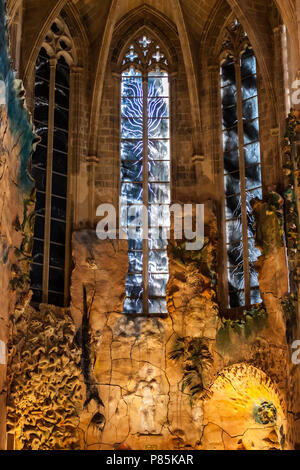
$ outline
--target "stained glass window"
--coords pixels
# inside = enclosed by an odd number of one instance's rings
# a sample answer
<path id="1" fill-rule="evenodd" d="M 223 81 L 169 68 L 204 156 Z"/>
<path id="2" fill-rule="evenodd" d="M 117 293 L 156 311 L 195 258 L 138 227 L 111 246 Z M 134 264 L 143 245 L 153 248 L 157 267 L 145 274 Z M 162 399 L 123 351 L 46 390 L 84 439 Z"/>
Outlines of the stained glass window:
<path id="1" fill-rule="evenodd" d="M 133 314 L 167 314 L 166 295 L 166 288 L 168 280 L 167 234 L 170 224 L 169 215 L 170 191 L 170 127 L 169 104 L 169 83 L 168 74 L 165 68 L 166 60 L 159 47 L 148 36 L 143 36 L 131 46 L 123 62 L 126 68 L 122 73 L 121 96 L 121 178 L 120 215 L 121 223 L 128 236 L 129 266 L 126 282 L 126 298 L 124 304 L 124 313 Z M 142 212 L 142 205 L 147 209 L 146 213 L 147 223 L 143 225 Z M 134 223 L 136 232 L 128 230 Z"/>
<path id="2" fill-rule="evenodd" d="M 256 66 L 256 59 L 253 51 L 249 46 L 239 58 L 234 59 L 232 55 L 228 55 L 221 68 L 221 83 L 223 127 L 224 175 L 227 264 L 228 294 L 228 303 L 230 308 L 257 303 L 261 301 L 255 264 L 261 252 L 255 247 L 254 236 L 254 222 L 250 202 L 255 197 L 262 198 L 261 166 L 260 157 L 259 126 Z"/>
<path id="3" fill-rule="evenodd" d="M 64 306 L 65 274 L 65 250 L 66 228 L 67 193 L 68 153 L 69 103 L 69 85 L 70 69 L 64 58 L 60 56 L 55 62 L 55 67 L 50 68 L 50 59 L 45 49 L 41 48 L 36 64 L 34 121 L 36 133 L 42 138 L 32 158 L 32 175 L 36 181 L 37 197 L 35 215 L 34 239 L 31 270 L 31 288 L 33 292 L 33 301 L 38 303 L 43 302 L 60 306 Z"/>

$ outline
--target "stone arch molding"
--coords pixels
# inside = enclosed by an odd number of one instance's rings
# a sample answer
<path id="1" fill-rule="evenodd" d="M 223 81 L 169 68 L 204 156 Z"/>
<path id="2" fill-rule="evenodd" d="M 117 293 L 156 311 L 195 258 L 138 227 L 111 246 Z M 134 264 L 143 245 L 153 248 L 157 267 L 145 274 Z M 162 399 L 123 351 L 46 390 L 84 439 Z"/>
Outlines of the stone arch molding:
<path id="1" fill-rule="evenodd" d="M 287 424 L 285 414 L 285 407 L 284 402 L 270 378 L 261 370 L 249 364 L 239 363 L 224 369 L 220 372 L 210 389 L 210 398 L 204 402 L 203 432 L 202 445 L 207 449 L 244 450 L 269 450 L 273 449 L 282 450 L 288 448 L 286 440 Z"/>
<path id="2" fill-rule="evenodd" d="M 69 29 L 66 24 L 61 17 L 57 17 L 54 21 L 49 30 L 42 45 L 47 52 L 50 58 L 54 58 L 58 59 L 63 56 L 69 66 L 70 66 L 77 62 L 77 56 L 75 47 Z"/>
<path id="3" fill-rule="evenodd" d="M 177 56 L 175 51 L 168 39 L 155 25 L 144 24 L 143 21 L 131 27 L 126 36 L 126 42 L 120 41 L 114 49 L 112 56 L 112 62 L 114 71 L 117 70 L 121 70 L 122 62 L 132 43 L 139 38 L 144 36 L 149 37 L 158 45 L 165 55 L 167 60 L 169 73 L 176 72 L 177 66 Z"/>

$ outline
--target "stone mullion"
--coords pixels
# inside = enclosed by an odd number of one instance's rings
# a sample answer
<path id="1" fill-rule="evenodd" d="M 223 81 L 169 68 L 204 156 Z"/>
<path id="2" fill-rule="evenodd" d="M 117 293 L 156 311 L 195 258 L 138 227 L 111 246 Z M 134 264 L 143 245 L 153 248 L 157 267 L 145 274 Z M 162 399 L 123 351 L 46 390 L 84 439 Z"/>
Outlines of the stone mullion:
<path id="1" fill-rule="evenodd" d="M 148 208 L 149 204 L 148 189 L 148 180 L 149 176 L 148 171 L 148 75 L 143 76 L 143 206 L 147 209 L 146 212 L 143 209 L 143 313 L 148 314 L 149 280 L 148 273 L 149 247 L 148 234 L 149 236 L 148 223 Z M 147 233 L 145 234 L 146 229 Z"/>
<path id="2" fill-rule="evenodd" d="M 50 58 L 50 73 L 49 96 L 48 128 L 47 157 L 46 191 L 45 200 L 45 215 L 44 238 L 44 252 L 43 275 L 43 282 L 42 286 L 43 296 L 43 303 L 48 303 L 49 270 L 50 250 L 50 241 L 51 219 L 52 174 L 53 162 L 53 149 L 54 127 L 54 118 L 55 96 L 55 83 L 57 58 Z"/>
<path id="3" fill-rule="evenodd" d="M 243 117 L 242 96 L 242 86 L 241 73 L 240 58 L 235 61 L 236 84 L 237 92 L 237 108 L 238 128 L 239 150 L 239 164 L 240 180 L 241 202 L 241 217 L 242 229 L 243 251 L 244 286 L 245 298 L 245 305 L 250 305 L 250 278 L 249 263 L 248 240 L 247 204 L 246 185 L 245 162 L 244 139 Z"/>
<path id="4" fill-rule="evenodd" d="M 70 119 L 69 126 L 68 160 L 67 191 L 66 223 L 65 260 L 64 287 L 64 302 L 66 306 L 69 299 L 69 292 L 71 261 L 71 233 L 73 221 L 76 219 L 76 212 L 78 205 L 78 181 L 80 162 L 80 124 L 81 116 L 79 99 L 77 98 L 81 96 L 81 87 L 83 70 L 82 67 L 72 67 L 70 71 L 70 87 L 69 110 Z"/>

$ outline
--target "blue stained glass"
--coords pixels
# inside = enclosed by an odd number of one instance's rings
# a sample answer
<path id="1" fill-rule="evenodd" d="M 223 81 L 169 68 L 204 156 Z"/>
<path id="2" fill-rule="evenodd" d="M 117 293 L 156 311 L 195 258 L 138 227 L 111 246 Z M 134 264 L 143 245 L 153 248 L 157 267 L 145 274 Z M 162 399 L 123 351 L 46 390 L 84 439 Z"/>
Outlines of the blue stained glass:
<path id="1" fill-rule="evenodd" d="M 243 119 L 248 120 L 252 120 L 258 118 L 258 102 L 257 97 L 255 97 L 248 100 L 243 103 Z"/>
<path id="2" fill-rule="evenodd" d="M 170 178 L 169 109 L 169 88 L 168 75 L 164 72 L 156 71 L 148 76 L 148 97 L 147 101 L 148 121 L 145 121 L 142 77 L 140 73 L 132 69 L 122 75 L 121 100 L 121 191 L 120 201 L 122 205 L 120 215 L 121 224 L 125 227 L 128 219 L 128 227 L 141 223 L 141 207 L 137 207 L 138 213 L 128 218 L 129 208 L 124 205 L 129 204 L 142 204 L 146 190 L 148 194 L 149 204 L 170 204 Z M 148 313 L 166 313 L 166 286 L 168 279 L 168 264 L 166 232 L 162 233 L 161 228 L 153 229 L 149 230 L 149 242 L 146 247 L 142 240 L 143 229 L 136 229 L 136 239 L 132 238 L 132 231 L 125 229 L 128 236 L 128 248 L 129 268 L 126 283 L 126 298 L 124 304 L 124 313 L 143 313 L 143 307 L 146 303 L 144 287 L 143 272 L 147 271 L 149 286 L 149 295 L 160 299 L 148 299 Z M 151 205 L 149 209 L 149 223 L 158 227 L 161 223 L 168 224 L 168 205 L 158 208 Z M 145 153 L 143 137 L 145 126 L 148 132 L 148 156 Z M 147 167 L 147 179 L 143 173 L 143 161 L 148 158 Z M 157 248 L 162 251 L 150 251 Z M 145 264 L 148 257 L 148 266 Z"/>
<path id="3" fill-rule="evenodd" d="M 158 297 L 165 296 L 166 294 L 166 289 L 169 278 L 169 274 L 150 274 L 149 277 L 149 296 L 152 297 Z"/>
<path id="4" fill-rule="evenodd" d="M 121 145 L 121 160 L 138 160 L 143 158 L 143 141 L 141 140 L 122 140 Z"/>
<path id="5" fill-rule="evenodd" d="M 170 202 L 170 186 L 169 184 L 161 183 L 152 183 L 150 184 L 149 185 L 149 203 L 152 204 L 169 204 Z"/>
<path id="6" fill-rule="evenodd" d="M 241 74 L 242 78 L 247 76 L 249 75 L 256 74 L 256 59 L 253 50 L 249 49 L 242 55 L 241 62 Z"/>
<path id="7" fill-rule="evenodd" d="M 161 139 L 170 137 L 169 136 L 169 119 L 165 118 L 161 118 L 157 119 L 153 118 L 149 118 L 148 121 L 148 135 L 149 139 L 153 139 L 156 138 Z"/>
<path id="8" fill-rule="evenodd" d="M 168 259 L 167 252 L 163 251 L 164 252 L 158 251 L 150 251 L 149 254 L 149 271 L 152 273 L 168 273 Z"/>
<path id="9" fill-rule="evenodd" d="M 257 163 L 260 163 L 260 143 L 258 142 L 256 142 L 245 146 L 245 162 L 246 166 Z"/>
<path id="10" fill-rule="evenodd" d="M 149 161 L 148 165 L 149 169 L 149 181 L 152 182 L 156 182 L 161 181 L 165 182 L 169 181 L 170 175 L 170 162 L 168 161 Z"/>
<path id="11" fill-rule="evenodd" d="M 258 119 L 255 119 L 257 120 L 244 122 L 244 143 L 246 144 L 260 140 L 259 139 L 259 123 Z"/>
<path id="12" fill-rule="evenodd" d="M 170 144 L 169 140 L 149 140 L 148 144 L 149 150 L 149 159 L 152 160 L 169 160 L 170 158 Z"/>
<path id="13" fill-rule="evenodd" d="M 242 228 L 241 219 L 235 219 L 237 220 L 227 221 L 226 224 L 226 233 L 227 237 L 226 243 L 231 244 L 236 243 L 242 240 Z"/>
<path id="14" fill-rule="evenodd" d="M 137 298 L 137 297 L 141 298 L 143 291 L 143 279 L 142 275 L 138 274 L 128 274 L 126 278 L 126 293 L 127 297 L 133 297 Z"/>
<path id="15" fill-rule="evenodd" d="M 162 98 L 158 97 L 156 98 L 148 98 L 148 117 L 151 118 L 162 118 L 169 117 L 169 99 L 167 98 Z"/>
<path id="16" fill-rule="evenodd" d="M 121 186 L 121 196 L 120 200 L 121 204 L 130 204 L 141 203 L 143 202 L 142 193 L 143 189 L 142 188 L 142 184 L 126 183 L 122 183 Z"/>
<path id="17" fill-rule="evenodd" d="M 129 250 L 128 254 L 129 260 L 129 268 L 128 273 L 142 273 L 143 269 L 143 254 L 140 252 L 130 252 Z"/>
<path id="18" fill-rule="evenodd" d="M 142 160 L 136 161 L 130 161 L 126 160 L 128 161 L 123 161 L 121 164 L 121 177 L 122 181 L 127 181 L 140 182 L 142 181 L 143 171 Z"/>
<path id="19" fill-rule="evenodd" d="M 165 297 L 160 299 L 150 299 L 148 300 L 149 308 L 149 312 L 150 314 L 161 313 L 167 313 L 167 305 Z"/>
<path id="20" fill-rule="evenodd" d="M 140 314 L 143 313 L 143 304 L 141 299 L 134 299 L 126 298 L 124 302 L 123 309 L 124 313 L 132 314 L 132 313 L 136 314 Z"/>
<path id="21" fill-rule="evenodd" d="M 242 99 L 244 100 L 248 99 L 257 95 L 257 82 L 256 75 L 253 75 L 242 80 Z"/>
<path id="22" fill-rule="evenodd" d="M 150 205 L 149 226 L 154 227 L 162 226 L 169 227 L 170 225 L 170 215 L 169 206 L 167 205 Z"/>
<path id="23" fill-rule="evenodd" d="M 142 115 L 143 99 L 142 97 L 122 97 L 121 104 L 121 113 L 122 117 L 141 117 Z"/>
<path id="24" fill-rule="evenodd" d="M 133 118 L 127 117 L 129 118 L 122 118 L 121 123 L 121 132 L 124 139 L 141 139 L 143 136 L 143 119 L 141 118 Z"/>

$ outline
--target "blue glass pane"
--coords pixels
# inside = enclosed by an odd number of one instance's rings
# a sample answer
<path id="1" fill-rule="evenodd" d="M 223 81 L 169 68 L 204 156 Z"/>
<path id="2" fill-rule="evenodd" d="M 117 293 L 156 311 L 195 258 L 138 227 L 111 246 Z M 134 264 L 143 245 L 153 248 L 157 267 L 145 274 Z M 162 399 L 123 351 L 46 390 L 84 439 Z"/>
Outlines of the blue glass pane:
<path id="1" fill-rule="evenodd" d="M 37 59 L 35 68 L 36 76 L 38 76 L 38 78 L 42 78 L 49 81 L 50 79 L 50 70 L 49 57 L 44 56 L 44 54 L 39 54 L 38 58 Z"/>
<path id="2" fill-rule="evenodd" d="M 226 174 L 224 178 L 225 186 L 225 190 L 226 196 L 228 196 L 240 193 L 240 175 L 239 171 L 234 173 Z"/>
<path id="3" fill-rule="evenodd" d="M 160 181 L 164 182 L 168 182 L 170 179 L 170 162 L 168 161 L 149 161 L 148 165 L 149 171 L 149 181 L 152 182 Z"/>
<path id="4" fill-rule="evenodd" d="M 169 278 L 169 274 L 150 274 L 149 277 L 149 296 L 152 297 L 162 297 L 166 295 L 166 289 Z"/>
<path id="5" fill-rule="evenodd" d="M 140 252 L 136 251 L 130 252 L 129 250 L 128 254 L 129 262 L 129 266 L 128 273 L 142 273 L 143 269 L 143 264 L 142 260 L 143 258 L 143 254 Z"/>
<path id="6" fill-rule="evenodd" d="M 168 259 L 167 252 L 157 251 L 150 251 L 149 254 L 149 272 L 154 273 L 168 273 Z"/>
<path id="7" fill-rule="evenodd" d="M 138 77 L 126 78 L 123 75 L 122 79 L 121 92 L 122 96 L 129 97 L 143 97 L 142 77 Z"/>
<path id="8" fill-rule="evenodd" d="M 228 151 L 229 152 L 224 152 L 224 167 L 225 173 L 233 172 L 239 170 L 239 151 L 237 148 L 236 150 Z"/>
<path id="9" fill-rule="evenodd" d="M 124 302 L 123 309 L 124 313 L 134 313 L 139 314 L 143 313 L 143 304 L 141 299 L 132 299 L 126 298 Z"/>
<path id="10" fill-rule="evenodd" d="M 121 180 L 123 181 L 142 182 L 143 172 L 142 160 L 138 161 L 122 161 L 121 166 Z"/>
<path id="11" fill-rule="evenodd" d="M 237 110 L 235 106 L 234 107 L 230 107 L 225 109 L 223 109 L 223 127 L 224 129 L 228 129 L 233 127 L 237 125 Z"/>
<path id="12" fill-rule="evenodd" d="M 162 298 L 160 299 L 149 299 L 148 303 L 149 305 L 149 313 L 155 314 L 156 313 L 160 314 L 161 313 L 167 313 L 167 308 L 166 299 Z"/>
<path id="13" fill-rule="evenodd" d="M 137 160 L 143 157 L 143 142 L 142 140 L 130 141 L 122 140 L 121 145 L 121 159 L 124 160 Z"/>
<path id="14" fill-rule="evenodd" d="M 231 308 L 233 308 L 240 307 L 245 305 L 245 298 L 244 291 L 243 291 L 231 290 L 233 291 L 229 291 L 229 304 Z"/>
<path id="15" fill-rule="evenodd" d="M 240 217 L 241 213 L 241 199 L 239 195 L 236 196 L 226 197 L 226 219 L 230 219 L 238 217 Z"/>
<path id="16" fill-rule="evenodd" d="M 257 188 L 259 189 L 252 190 L 247 192 L 247 202 L 250 207 L 250 201 L 254 198 L 262 199 L 262 188 Z"/>
<path id="17" fill-rule="evenodd" d="M 228 275 L 229 291 L 240 290 L 244 289 L 244 278 L 243 265 L 241 264 L 237 266 L 228 270 Z"/>
<path id="18" fill-rule="evenodd" d="M 232 129 L 227 131 L 223 131 L 223 148 L 225 153 L 238 149 L 239 140 L 238 139 L 238 131 L 237 126 Z"/>
<path id="19" fill-rule="evenodd" d="M 257 95 L 257 82 L 256 75 L 252 75 L 252 76 L 246 78 L 242 80 L 242 99 L 245 100 L 249 98 L 253 97 Z"/>
<path id="20" fill-rule="evenodd" d="M 260 165 L 256 165 L 256 166 L 247 167 L 245 171 L 246 171 L 246 189 L 249 190 L 259 187 L 262 183 L 261 178 L 261 169 Z"/>
<path id="21" fill-rule="evenodd" d="M 128 204 L 141 203 L 143 202 L 142 197 L 142 184 L 126 183 L 122 183 L 121 186 L 121 199 L 120 197 L 121 204 Z"/>
<path id="22" fill-rule="evenodd" d="M 168 138 L 169 136 L 169 119 L 153 119 L 149 118 L 148 121 L 148 135 L 149 139 L 153 139 L 156 138 L 161 139 Z"/>
<path id="23" fill-rule="evenodd" d="M 142 206 L 140 205 L 121 205 L 120 208 L 120 212 L 121 226 L 132 226 L 137 227 L 142 226 Z"/>
<path id="24" fill-rule="evenodd" d="M 121 134 L 123 139 L 142 139 L 143 137 L 143 119 L 141 118 L 122 118 L 121 123 Z"/>
<path id="25" fill-rule="evenodd" d="M 221 70 L 221 85 L 222 87 L 230 85 L 235 84 L 236 80 L 235 79 L 235 67 L 233 61 L 229 58 L 227 61 L 223 63 Z"/>
<path id="26" fill-rule="evenodd" d="M 249 75 L 256 74 L 256 59 L 253 50 L 249 50 L 243 54 L 241 60 L 241 73 L 242 77 L 245 77 Z"/>
<path id="27" fill-rule="evenodd" d="M 135 97 L 122 97 L 121 104 L 121 113 L 123 117 L 142 117 L 143 115 L 143 101 L 142 97 L 137 98 Z"/>
<path id="28" fill-rule="evenodd" d="M 251 304 L 261 303 L 262 301 L 260 294 L 260 292 L 258 288 L 253 288 L 255 289 L 251 289 L 250 294 L 250 298 Z"/>
<path id="29" fill-rule="evenodd" d="M 168 241 L 167 237 L 169 228 L 163 228 L 159 227 L 161 228 L 149 228 L 149 249 L 154 250 L 158 249 L 159 250 L 165 250 L 167 249 Z"/>
<path id="30" fill-rule="evenodd" d="M 260 163 L 260 143 L 258 142 L 256 142 L 245 146 L 245 162 L 246 166 L 257 163 Z"/>
<path id="31" fill-rule="evenodd" d="M 169 160 L 170 158 L 170 144 L 169 140 L 159 140 L 153 141 L 149 140 L 148 147 L 149 145 L 149 159 L 158 160 Z"/>
<path id="32" fill-rule="evenodd" d="M 148 117 L 151 118 L 156 118 L 169 117 L 169 99 L 167 98 L 149 98 L 148 101 Z"/>
<path id="33" fill-rule="evenodd" d="M 255 97 L 248 100 L 243 103 L 243 119 L 248 120 L 252 120 L 256 118 L 258 118 L 258 102 L 257 97 Z"/>
<path id="34" fill-rule="evenodd" d="M 226 222 L 226 243 L 233 244 L 238 242 L 242 240 L 242 228 L 241 219 L 237 219 L 235 220 Z"/>
<path id="35" fill-rule="evenodd" d="M 134 274 L 128 274 L 126 278 L 126 296 L 128 297 L 132 297 L 137 298 L 142 296 L 143 288 L 143 280 L 142 275 Z"/>
<path id="36" fill-rule="evenodd" d="M 249 259 L 249 261 L 254 263 L 255 262 L 256 262 L 258 258 L 261 254 L 261 251 L 257 248 L 255 246 L 255 242 L 254 238 L 249 238 L 251 239 L 248 239 Z"/>
<path id="37" fill-rule="evenodd" d="M 243 261 L 243 245 L 241 241 L 240 242 L 230 245 L 227 246 L 227 261 L 228 267 L 234 267 L 242 265 Z"/>
<path id="38" fill-rule="evenodd" d="M 169 204 L 170 202 L 170 184 L 160 183 L 153 183 L 149 184 L 149 203 L 152 204 Z"/>
<path id="39" fill-rule="evenodd" d="M 162 226 L 169 227 L 170 225 L 170 216 L 169 205 L 150 205 L 150 207 L 149 226 L 156 227 Z"/>
<path id="40" fill-rule="evenodd" d="M 234 84 L 232 84 L 221 89 L 222 103 L 223 108 L 231 107 L 236 105 L 236 85 Z"/>
<path id="41" fill-rule="evenodd" d="M 246 144 L 260 140 L 259 139 L 259 123 L 257 118 L 255 121 L 249 122 L 244 122 L 244 143 Z"/>
<path id="42" fill-rule="evenodd" d="M 148 97 L 169 97 L 169 82 L 168 77 L 153 77 L 149 75 L 148 82 Z"/>

